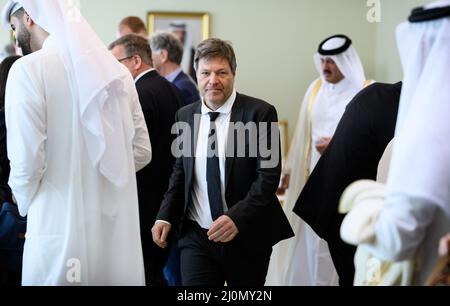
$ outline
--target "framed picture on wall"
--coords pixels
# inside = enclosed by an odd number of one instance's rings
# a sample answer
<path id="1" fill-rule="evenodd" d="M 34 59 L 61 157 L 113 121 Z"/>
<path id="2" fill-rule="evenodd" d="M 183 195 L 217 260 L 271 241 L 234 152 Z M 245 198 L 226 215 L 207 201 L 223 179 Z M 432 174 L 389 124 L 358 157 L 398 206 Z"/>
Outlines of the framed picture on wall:
<path id="1" fill-rule="evenodd" d="M 170 31 L 181 41 L 184 47 L 184 53 L 181 65 L 186 73 L 195 79 L 195 75 L 193 67 L 193 59 L 195 51 L 195 47 L 203 40 L 209 38 L 210 34 L 210 16 L 206 13 L 195 13 L 173 12 L 148 12 L 148 30 L 150 35 L 158 31 Z"/>

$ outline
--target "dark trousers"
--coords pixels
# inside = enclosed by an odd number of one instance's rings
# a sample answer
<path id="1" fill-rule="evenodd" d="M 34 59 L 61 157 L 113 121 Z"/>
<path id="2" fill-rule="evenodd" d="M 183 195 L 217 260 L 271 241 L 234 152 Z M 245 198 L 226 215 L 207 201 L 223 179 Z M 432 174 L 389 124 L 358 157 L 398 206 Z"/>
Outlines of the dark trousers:
<path id="1" fill-rule="evenodd" d="M 272 249 L 271 247 L 262 247 L 246 241 L 239 233 L 232 242 L 225 244 L 208 241 L 207 230 L 203 229 L 195 222 L 189 221 L 185 221 L 185 225 L 182 231 L 182 234 L 178 244 L 181 254 L 181 266 L 182 282 L 183 286 L 223 286 L 226 282 L 228 286 L 250 286 L 255 287 L 264 285 Z"/>
<path id="2" fill-rule="evenodd" d="M 181 286 L 182 284 L 181 277 L 180 256 L 180 252 L 177 245 L 177 240 L 173 239 L 172 245 L 170 246 L 170 250 L 168 260 L 165 267 L 164 268 L 163 272 L 169 286 Z"/>
<path id="3" fill-rule="evenodd" d="M 145 231 L 141 229 L 141 238 L 143 254 L 145 272 L 146 284 L 148 286 L 167 286 L 167 282 L 163 274 L 163 269 L 167 261 L 168 255 L 169 250 L 160 248 L 153 242 L 151 235 L 151 231 L 147 228 Z"/>
<path id="4" fill-rule="evenodd" d="M 8 269 L 3 267 L 0 264 L 0 287 L 4 287 L 5 286 L 9 287 L 10 286 L 12 287 L 21 286 L 21 272 L 19 271 L 12 271 Z"/>
<path id="5" fill-rule="evenodd" d="M 339 277 L 339 285 L 348 287 L 353 285 L 355 273 L 354 258 L 356 251 L 356 247 L 348 244 L 343 241 L 340 237 L 340 226 L 342 222 L 342 216 L 336 224 L 333 231 L 330 235 L 330 239 L 326 239 L 328 244 L 333 263 L 335 267 Z"/>

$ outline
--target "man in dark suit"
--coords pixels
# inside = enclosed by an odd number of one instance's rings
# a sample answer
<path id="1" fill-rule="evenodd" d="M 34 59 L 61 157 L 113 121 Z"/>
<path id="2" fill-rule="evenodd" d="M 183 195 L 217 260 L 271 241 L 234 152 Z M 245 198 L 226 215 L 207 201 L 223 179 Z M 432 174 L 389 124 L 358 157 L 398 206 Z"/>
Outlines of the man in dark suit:
<path id="1" fill-rule="evenodd" d="M 234 88 L 236 61 L 233 49 L 230 44 L 218 39 L 209 39 L 202 42 L 196 50 L 195 64 L 202 101 L 183 108 L 177 113 L 177 122 L 181 131 L 176 148 L 183 150 L 176 162 L 169 186 L 152 231 L 154 242 L 163 248 L 167 247 L 167 236 L 172 229 L 180 233 L 182 285 L 193 286 L 222 286 L 225 282 L 231 286 L 263 286 L 273 245 L 294 235 L 275 194 L 280 176 L 280 146 L 276 111 L 273 106 L 263 101 L 237 93 Z M 249 127 L 244 133 L 235 132 L 238 125 Z"/>
<path id="2" fill-rule="evenodd" d="M 153 63 L 156 70 L 164 77 L 175 85 L 180 91 L 184 99 L 184 105 L 188 105 L 199 101 L 200 99 L 199 93 L 196 85 L 192 79 L 187 74 L 182 71 L 181 63 L 183 55 L 183 47 L 180 41 L 170 32 L 159 32 L 150 36 L 150 44 L 152 51 Z"/>
<path id="3" fill-rule="evenodd" d="M 147 39 L 134 34 L 130 34 L 118 39 L 110 45 L 110 49 L 114 55 L 131 73 L 134 79 L 148 130 L 152 147 L 152 162 L 142 170 L 137 173 L 137 183 L 140 215 L 141 237 L 143 250 L 146 281 L 147 285 L 164 285 L 165 281 L 162 270 L 167 260 L 168 253 L 153 245 L 150 229 L 154 222 L 166 189 L 167 190 L 175 159 L 171 153 L 171 145 L 174 137 L 171 133 L 172 126 L 175 122 L 175 115 L 182 103 L 182 99 L 174 85 L 159 75 L 152 65 L 151 50 Z"/>

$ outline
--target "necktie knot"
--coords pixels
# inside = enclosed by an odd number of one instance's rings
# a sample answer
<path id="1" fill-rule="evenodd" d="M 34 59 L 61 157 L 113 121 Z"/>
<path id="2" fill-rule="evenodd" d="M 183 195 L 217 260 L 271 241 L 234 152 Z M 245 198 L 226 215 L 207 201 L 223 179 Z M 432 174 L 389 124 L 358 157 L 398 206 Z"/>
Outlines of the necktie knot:
<path id="1" fill-rule="evenodd" d="M 219 112 L 210 112 L 208 113 L 210 117 L 210 122 L 215 122 L 220 114 Z"/>

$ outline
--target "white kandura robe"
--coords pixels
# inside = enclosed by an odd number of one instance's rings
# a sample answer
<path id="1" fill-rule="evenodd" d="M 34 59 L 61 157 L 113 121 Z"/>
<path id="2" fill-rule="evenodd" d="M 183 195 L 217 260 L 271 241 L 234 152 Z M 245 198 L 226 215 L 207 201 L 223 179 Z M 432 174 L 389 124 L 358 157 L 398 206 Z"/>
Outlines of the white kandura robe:
<path id="1" fill-rule="evenodd" d="M 293 229 L 296 236 L 281 242 L 274 246 L 266 279 L 266 285 L 299 286 L 329 286 L 338 284 L 338 276 L 333 264 L 327 243 L 314 232 L 311 227 L 292 211 L 299 196 L 307 180 L 305 173 L 308 169 L 313 169 L 320 158 L 320 154 L 315 148 L 315 143 L 322 137 L 332 137 L 343 114 L 347 105 L 362 88 L 355 86 L 345 78 L 336 85 L 324 82 L 318 92 L 312 110 L 312 118 L 309 114 L 310 97 L 317 80 L 311 84 L 305 96 L 300 112 L 299 118 L 290 150 L 284 169 L 285 174 L 290 173 L 290 187 L 286 191 L 283 209 Z M 312 129 L 311 134 L 307 134 L 308 129 L 307 125 L 312 120 Z M 310 141 L 311 146 L 307 157 L 304 153 Z"/>
<path id="2" fill-rule="evenodd" d="M 129 157 L 134 150 L 135 162 L 131 157 L 128 161 L 129 180 L 123 188 L 116 187 L 93 167 L 84 144 L 79 116 L 76 90 L 72 89 L 66 62 L 60 54 L 56 43 L 51 36 L 44 43 L 43 49 L 18 60 L 10 72 L 6 93 L 6 118 L 8 135 L 8 153 L 11 164 L 10 185 L 18 203 L 20 214 L 29 216 L 23 258 L 23 285 L 144 285 L 144 271 L 140 237 L 137 193 L 135 178 L 135 171 L 145 166 L 151 160 L 151 148 L 147 130 L 133 81 L 123 82 L 131 87 L 125 89 L 130 94 L 129 105 L 135 126 L 135 134 Z"/>

